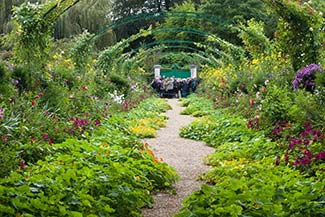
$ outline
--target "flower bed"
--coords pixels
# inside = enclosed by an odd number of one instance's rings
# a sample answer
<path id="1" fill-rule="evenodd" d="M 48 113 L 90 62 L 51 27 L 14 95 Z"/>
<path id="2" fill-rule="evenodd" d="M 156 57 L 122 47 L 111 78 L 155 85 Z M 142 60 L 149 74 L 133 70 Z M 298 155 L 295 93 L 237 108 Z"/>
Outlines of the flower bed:
<path id="1" fill-rule="evenodd" d="M 162 118 L 162 122 L 166 119 L 159 114 L 166 109 L 166 102 L 159 99 L 149 99 L 140 104 L 138 108 L 128 113 L 118 113 L 102 122 L 100 127 L 90 136 L 85 139 L 68 139 L 61 143 L 44 146 L 47 150 L 45 155 L 40 158 L 29 149 L 26 150 L 19 167 L 7 177 L 0 180 L 0 215 L 9 216 L 62 216 L 66 215 L 71 216 L 140 216 L 141 207 L 152 205 L 153 200 L 151 193 L 160 189 L 169 188 L 177 179 L 176 172 L 153 153 L 148 144 L 143 144 L 139 142 L 137 134 L 132 133 L 129 129 L 130 124 L 140 115 L 148 120 Z M 148 106 L 152 107 L 151 111 L 144 110 Z"/>
<path id="2" fill-rule="evenodd" d="M 265 137 L 265 132 L 247 127 L 246 120 L 236 114 L 230 114 L 228 109 L 218 109 L 192 123 L 181 130 L 181 135 L 186 138 L 202 140 L 215 147 L 217 152 L 204 159 L 213 169 L 201 177 L 209 184 L 201 186 L 201 190 L 195 192 L 184 200 L 184 206 L 176 216 L 180 217 L 184 216 L 304 216 L 323 216 L 325 212 L 324 170 L 325 166 L 324 159 L 319 159 L 321 155 L 313 156 L 312 161 L 299 167 L 290 160 L 283 160 L 288 153 L 279 141 L 272 138 Z M 304 134 L 306 138 L 314 132 L 317 137 L 313 145 L 308 149 L 297 147 L 296 152 L 301 158 L 312 153 L 324 143 L 324 138 L 319 142 L 319 131 L 313 131 L 308 124 Z M 196 104 L 200 102 L 201 98 L 190 99 Z M 299 143 L 303 148 L 303 140 Z M 305 151 L 313 148 L 311 152 Z"/>

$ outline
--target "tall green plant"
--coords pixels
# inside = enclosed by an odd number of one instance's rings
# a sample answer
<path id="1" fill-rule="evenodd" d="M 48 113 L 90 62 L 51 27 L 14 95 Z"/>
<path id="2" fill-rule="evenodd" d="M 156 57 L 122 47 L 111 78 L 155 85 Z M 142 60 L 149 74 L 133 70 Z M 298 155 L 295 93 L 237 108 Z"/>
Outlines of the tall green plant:
<path id="1" fill-rule="evenodd" d="M 58 1 L 49 1 L 43 4 L 33 4 L 29 2 L 21 4 L 19 7 L 13 7 L 13 22 L 14 26 L 11 35 L 11 39 L 14 45 L 13 51 L 16 62 L 34 69 L 39 69 L 43 67 L 48 59 L 48 53 L 51 46 L 51 36 L 54 30 L 53 26 L 56 21 L 62 14 L 79 1 L 80 0 L 62 0 Z"/>
<path id="2" fill-rule="evenodd" d="M 247 25 L 241 24 L 239 27 L 239 36 L 242 40 L 246 48 L 254 58 L 262 54 L 270 54 L 271 49 L 271 45 L 269 40 L 264 34 L 264 23 L 260 21 L 260 22 L 256 21 L 253 19 L 247 21 Z"/>
<path id="3" fill-rule="evenodd" d="M 14 29 L 11 38 L 14 43 L 14 47 L 13 51 L 16 62 L 31 67 L 35 67 L 39 68 L 40 66 L 44 65 L 48 57 L 47 53 L 49 50 L 51 42 L 52 23 L 47 22 L 43 17 L 44 11 L 46 10 L 45 5 L 41 4 L 33 4 L 28 2 L 14 8 L 14 13 L 13 17 L 14 25 Z"/>
<path id="4" fill-rule="evenodd" d="M 277 38 L 279 39 L 280 45 L 289 55 L 294 69 L 298 70 L 309 64 L 315 63 L 319 63 L 321 55 L 322 44 L 324 41 L 324 32 L 322 32 L 322 27 L 324 20 L 321 13 L 312 8 L 308 3 L 302 3 L 297 0 L 293 1 L 289 0 L 264 0 L 281 18 L 278 24 L 279 29 L 276 34 Z"/>
<path id="5" fill-rule="evenodd" d="M 88 63 L 89 65 L 91 60 L 93 49 L 94 44 L 91 38 L 93 38 L 94 34 L 90 34 L 87 30 L 81 34 L 75 37 L 75 43 L 71 50 L 70 49 L 70 54 L 71 58 L 75 65 L 77 72 L 81 73 L 85 73 L 85 70 Z"/>

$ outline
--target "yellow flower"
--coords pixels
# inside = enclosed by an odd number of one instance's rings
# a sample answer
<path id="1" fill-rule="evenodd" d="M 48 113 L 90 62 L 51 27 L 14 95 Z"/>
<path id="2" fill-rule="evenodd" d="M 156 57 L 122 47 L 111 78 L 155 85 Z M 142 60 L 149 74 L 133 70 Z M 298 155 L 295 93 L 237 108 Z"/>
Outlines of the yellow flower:
<path id="1" fill-rule="evenodd" d="M 252 63 L 253 65 L 257 65 L 259 62 L 259 60 L 257 59 L 253 59 Z"/>
<path id="2" fill-rule="evenodd" d="M 54 60 L 57 60 L 58 59 L 58 55 L 56 53 L 53 57 Z"/>

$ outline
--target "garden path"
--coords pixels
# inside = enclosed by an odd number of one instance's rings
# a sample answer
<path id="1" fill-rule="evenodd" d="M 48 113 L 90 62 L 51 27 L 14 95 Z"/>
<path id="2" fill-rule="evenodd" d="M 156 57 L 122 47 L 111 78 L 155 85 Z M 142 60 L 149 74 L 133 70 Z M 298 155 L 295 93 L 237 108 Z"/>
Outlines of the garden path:
<path id="1" fill-rule="evenodd" d="M 160 192 L 155 195 L 155 201 L 154 208 L 150 209 L 143 209 L 142 213 L 144 217 L 170 217 L 178 211 L 182 206 L 182 200 L 194 191 L 200 189 L 202 182 L 197 180 L 199 175 L 209 170 L 209 166 L 203 164 L 202 158 L 214 152 L 214 148 L 208 147 L 205 143 L 182 138 L 179 135 L 179 129 L 184 126 L 189 124 L 196 119 L 194 117 L 182 115 L 180 114 L 183 108 L 179 104 L 178 99 L 168 99 L 168 103 L 172 106 L 172 110 L 168 110 L 167 113 L 168 119 L 166 128 L 163 128 L 159 130 L 156 138 L 150 139 L 145 139 L 142 141 L 149 144 L 153 149 L 155 154 L 158 158 L 162 157 L 166 163 L 174 167 L 177 172 L 180 176 L 180 180 L 175 185 L 176 195 L 172 195 L 164 192 Z"/>

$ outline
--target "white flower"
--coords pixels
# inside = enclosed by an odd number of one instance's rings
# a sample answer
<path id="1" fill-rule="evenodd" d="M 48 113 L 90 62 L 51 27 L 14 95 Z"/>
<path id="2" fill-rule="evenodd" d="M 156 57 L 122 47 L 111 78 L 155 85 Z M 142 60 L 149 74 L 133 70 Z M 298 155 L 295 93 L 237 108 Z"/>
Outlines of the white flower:
<path id="1" fill-rule="evenodd" d="M 117 103 L 122 104 L 122 103 L 124 100 L 124 94 L 118 95 L 117 90 L 114 90 L 114 91 L 113 95 L 112 93 L 108 93 L 113 101 Z"/>
<path id="2" fill-rule="evenodd" d="M 260 99 L 260 92 L 257 92 L 256 95 L 256 99 Z"/>

